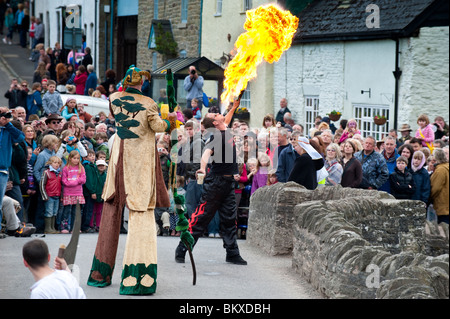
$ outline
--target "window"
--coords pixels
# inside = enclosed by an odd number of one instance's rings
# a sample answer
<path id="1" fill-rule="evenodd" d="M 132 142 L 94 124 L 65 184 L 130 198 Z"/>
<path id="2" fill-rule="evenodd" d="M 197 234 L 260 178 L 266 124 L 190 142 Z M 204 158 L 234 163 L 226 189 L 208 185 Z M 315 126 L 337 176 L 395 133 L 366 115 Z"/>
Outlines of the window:
<path id="1" fill-rule="evenodd" d="M 222 6 L 223 0 L 216 0 L 216 11 L 215 16 L 221 16 L 222 14 Z"/>
<path id="2" fill-rule="evenodd" d="M 240 106 L 241 107 L 246 107 L 249 112 L 251 108 L 251 97 L 250 82 L 249 84 L 248 82 L 247 87 L 241 99 Z"/>
<path id="3" fill-rule="evenodd" d="M 188 17 L 188 0 L 182 0 L 181 5 L 181 22 L 183 23 L 187 23 Z"/>
<path id="4" fill-rule="evenodd" d="M 251 10 L 252 8 L 252 0 L 244 0 L 244 11 Z"/>
<path id="5" fill-rule="evenodd" d="M 389 106 L 384 105 L 353 104 L 353 111 L 354 117 L 358 124 L 358 127 L 361 132 L 361 135 L 364 137 L 371 135 L 377 140 L 381 140 L 388 135 L 389 125 Z M 384 115 L 387 119 L 386 124 L 382 125 L 376 125 L 372 119 L 377 115 Z"/>
<path id="6" fill-rule="evenodd" d="M 319 97 L 317 96 L 305 96 L 305 132 L 304 130 L 305 135 L 308 135 L 311 128 L 315 127 L 315 119 L 319 114 Z"/>

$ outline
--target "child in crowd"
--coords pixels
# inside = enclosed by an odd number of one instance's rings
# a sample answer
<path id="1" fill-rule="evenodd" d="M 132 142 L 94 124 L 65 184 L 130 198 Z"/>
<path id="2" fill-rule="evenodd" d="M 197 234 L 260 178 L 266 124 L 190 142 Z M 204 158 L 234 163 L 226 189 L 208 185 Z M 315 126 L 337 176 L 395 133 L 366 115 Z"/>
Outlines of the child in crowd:
<path id="1" fill-rule="evenodd" d="M 59 208 L 62 185 L 61 184 L 61 170 L 62 160 L 56 156 L 52 156 L 47 162 L 48 168 L 44 172 L 41 179 L 40 184 L 40 189 L 42 198 L 45 202 L 45 227 L 44 232 L 50 234 L 60 233 L 55 229 L 55 223 Z"/>
<path id="2" fill-rule="evenodd" d="M 44 112 L 44 115 L 48 116 L 51 114 L 56 114 L 60 115 L 61 114 L 60 110 L 62 109 L 63 105 L 63 103 L 59 92 L 56 91 L 56 82 L 50 79 L 47 83 L 48 90 L 44 95 L 42 99 L 42 104 Z"/>
<path id="3" fill-rule="evenodd" d="M 90 223 L 90 227 L 95 229 L 98 233 L 99 230 L 101 219 L 103 204 L 102 194 L 104 185 L 106 181 L 106 177 L 108 164 L 103 160 L 98 160 L 96 163 L 97 172 L 96 170 L 95 180 L 93 184 L 90 188 L 94 188 L 94 193 L 92 193 L 91 197 L 94 201 L 93 211 Z M 95 226 L 93 225 L 95 221 Z"/>
<path id="4" fill-rule="evenodd" d="M 66 129 L 61 134 L 61 144 L 58 150 L 56 155 L 62 159 L 64 164 L 67 164 L 68 155 L 74 150 L 78 152 L 81 157 L 86 157 L 87 153 L 86 149 L 80 140 L 76 137 L 74 133 L 71 129 Z"/>
<path id="5" fill-rule="evenodd" d="M 270 164 L 271 164 L 270 158 L 267 154 L 259 153 L 258 158 L 258 164 L 256 174 L 254 174 L 252 184 L 251 195 L 259 188 L 267 185 L 267 179 L 270 168 Z"/>
<path id="6" fill-rule="evenodd" d="M 85 204 L 85 200 L 83 194 L 82 186 L 86 181 L 86 176 L 84 168 L 81 163 L 80 156 L 77 150 L 72 150 L 69 155 L 67 164 L 64 168 L 62 174 L 62 185 L 64 186 L 63 193 L 63 204 L 64 206 L 61 224 L 61 233 L 68 233 L 72 230 L 74 223 L 76 206 Z"/>
<path id="7" fill-rule="evenodd" d="M 357 123 L 355 119 L 352 119 L 348 120 L 346 127 L 343 132 L 339 141 L 339 144 L 344 142 L 345 140 L 349 138 L 353 138 L 353 136 L 357 134 L 361 134 L 360 129 L 359 131 Z"/>
<path id="8" fill-rule="evenodd" d="M 100 150 L 95 153 L 96 154 L 95 158 L 97 162 L 97 160 L 102 160 L 106 161 L 106 153 L 104 151 Z"/>
<path id="9" fill-rule="evenodd" d="M 106 157 L 106 161 L 109 161 L 109 153 L 108 142 L 108 138 L 107 134 L 103 132 L 100 132 L 95 134 L 94 138 L 97 144 L 96 151 L 101 151 L 105 152 Z"/>
<path id="10" fill-rule="evenodd" d="M 34 175 L 34 168 L 33 164 L 35 160 L 32 160 L 33 151 L 31 146 L 27 146 L 27 178 L 24 183 L 20 185 L 22 193 L 24 208 L 24 221 L 27 222 L 31 219 L 28 213 L 31 201 L 31 197 L 36 193 L 36 185 Z"/>
<path id="11" fill-rule="evenodd" d="M 408 161 L 405 157 L 401 156 L 396 159 L 396 167 L 393 173 L 389 177 L 391 189 L 391 194 L 397 199 L 411 199 L 415 191 L 415 186 L 413 177 L 411 173 L 407 169 Z"/>
<path id="12" fill-rule="evenodd" d="M 278 183 L 278 179 L 276 174 L 276 170 L 275 169 L 271 169 L 273 170 L 270 170 L 268 175 L 267 184 L 268 186 L 273 185 L 277 183 Z"/>
<path id="13" fill-rule="evenodd" d="M 435 138 L 434 132 L 428 116 L 424 114 L 423 114 L 418 117 L 417 122 L 419 128 L 416 130 L 415 137 L 421 140 L 422 142 L 422 146 L 424 147 L 429 147 L 431 154 L 434 148 L 433 145 L 433 142 Z"/>
<path id="14" fill-rule="evenodd" d="M 428 172 L 425 167 L 426 157 L 422 151 L 417 151 L 413 153 L 411 169 L 416 189 L 411 199 L 414 200 L 420 200 L 427 204 L 428 202 L 431 188 L 430 179 Z"/>
<path id="15" fill-rule="evenodd" d="M 85 170 L 86 178 L 86 182 L 83 186 L 83 193 L 85 200 L 85 204 L 83 208 L 83 220 L 81 228 L 82 232 L 91 233 L 95 232 L 95 229 L 90 227 L 94 206 L 95 200 L 91 198 L 95 191 L 93 186 L 96 180 L 97 168 L 95 163 L 96 161 L 96 152 L 92 149 L 88 149 L 87 152 L 88 155 L 84 158 L 83 163 L 82 163 Z"/>
<path id="16" fill-rule="evenodd" d="M 200 121 L 202 117 L 201 111 L 198 105 L 198 99 L 195 98 L 191 100 L 191 103 L 193 115 L 194 118 Z"/>

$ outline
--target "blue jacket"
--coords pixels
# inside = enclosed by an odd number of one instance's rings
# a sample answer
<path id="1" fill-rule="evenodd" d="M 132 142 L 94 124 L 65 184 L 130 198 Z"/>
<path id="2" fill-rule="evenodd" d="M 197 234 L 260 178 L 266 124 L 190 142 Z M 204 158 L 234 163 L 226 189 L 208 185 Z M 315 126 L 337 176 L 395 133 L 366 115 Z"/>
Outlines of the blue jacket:
<path id="1" fill-rule="evenodd" d="M 420 200 L 426 203 L 428 203 L 431 189 L 430 176 L 428 172 L 425 168 L 422 167 L 421 169 L 415 172 L 411 170 L 414 181 L 416 186 L 414 194 L 413 194 L 411 199 L 416 200 Z"/>
<path id="2" fill-rule="evenodd" d="M 29 94 L 27 98 L 27 116 L 31 115 L 32 114 L 38 114 L 38 110 L 39 111 L 43 109 L 43 105 L 42 101 L 41 92 L 40 92 L 36 90 L 33 94 Z"/>
<path id="3" fill-rule="evenodd" d="M 361 184 L 360 183 L 360 188 L 366 188 L 371 187 L 374 189 L 378 189 L 385 183 L 389 180 L 389 170 L 386 162 L 383 155 L 379 153 L 374 151 L 368 155 L 364 155 L 364 149 L 362 151 L 355 153 L 355 158 L 359 160 L 362 164 L 363 180 Z"/>
<path id="4" fill-rule="evenodd" d="M 24 141 L 25 137 L 24 133 L 16 128 L 10 123 L 3 127 L 0 127 L 0 171 L 7 171 L 11 165 L 12 151 L 12 147 L 14 143 L 19 143 Z"/>
<path id="5" fill-rule="evenodd" d="M 279 156 L 278 160 L 278 164 L 276 174 L 279 182 L 283 182 L 283 183 L 287 182 L 290 174 L 294 166 L 295 161 L 300 155 L 293 149 L 292 145 L 289 146 L 282 150 Z"/>
<path id="6" fill-rule="evenodd" d="M 34 167 L 34 171 L 33 172 L 36 182 L 39 183 L 41 179 L 42 175 L 46 168 L 46 164 L 50 158 L 56 154 L 54 151 L 50 151 L 49 149 L 45 148 L 37 157 Z"/>
<path id="7" fill-rule="evenodd" d="M 93 88 L 94 90 L 97 88 L 97 84 L 98 80 L 95 72 L 91 72 L 93 73 L 90 73 L 86 81 L 84 95 L 89 95 L 88 93 L 90 88 Z"/>
<path id="8" fill-rule="evenodd" d="M 398 153 L 397 149 L 395 149 L 394 154 L 393 156 L 386 160 L 385 158 L 385 160 L 389 171 L 389 175 L 391 175 L 393 173 L 394 173 L 396 166 L 396 159 L 400 156 Z M 389 193 L 391 193 L 390 181 L 388 180 L 378 189 L 381 191 L 385 191 Z M 384 158 L 384 153 L 386 151 L 383 151 L 382 155 L 383 155 Z"/>

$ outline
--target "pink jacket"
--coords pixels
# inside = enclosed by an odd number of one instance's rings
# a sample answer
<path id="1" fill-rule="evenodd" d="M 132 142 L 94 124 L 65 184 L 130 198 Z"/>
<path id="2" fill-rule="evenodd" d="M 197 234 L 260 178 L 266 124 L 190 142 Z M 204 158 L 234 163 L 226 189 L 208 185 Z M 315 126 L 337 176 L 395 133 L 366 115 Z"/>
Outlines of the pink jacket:
<path id="1" fill-rule="evenodd" d="M 423 139 L 422 144 L 423 147 L 427 147 L 426 143 L 432 144 L 435 138 L 434 132 L 431 124 L 428 124 L 422 131 L 420 127 L 416 130 L 415 137 L 421 139 Z M 422 132 L 423 136 L 423 138 L 421 134 L 419 133 Z"/>
<path id="2" fill-rule="evenodd" d="M 80 174 L 78 166 L 71 166 L 67 165 L 63 168 L 62 175 L 62 184 L 64 185 L 63 192 L 63 196 L 83 196 L 83 191 L 82 186 L 86 181 L 86 175 L 83 167 Z"/>

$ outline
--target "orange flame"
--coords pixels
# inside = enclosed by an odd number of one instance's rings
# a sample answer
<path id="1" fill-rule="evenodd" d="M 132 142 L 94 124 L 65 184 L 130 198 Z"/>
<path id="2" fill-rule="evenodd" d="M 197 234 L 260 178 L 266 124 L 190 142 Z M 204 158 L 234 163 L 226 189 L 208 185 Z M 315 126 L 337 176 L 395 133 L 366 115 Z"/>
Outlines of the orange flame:
<path id="1" fill-rule="evenodd" d="M 291 46 L 293 37 L 297 29 L 299 20 L 288 11 L 284 11 L 275 5 L 271 4 L 246 11 L 247 17 L 244 27 L 247 31 L 239 36 L 235 44 L 236 55 L 231 61 L 225 71 L 225 76 L 224 87 L 226 90 L 221 96 L 222 102 L 231 101 L 247 88 L 248 81 L 254 79 L 257 75 L 256 69 L 264 60 L 270 63 L 278 61 L 283 53 Z"/>

